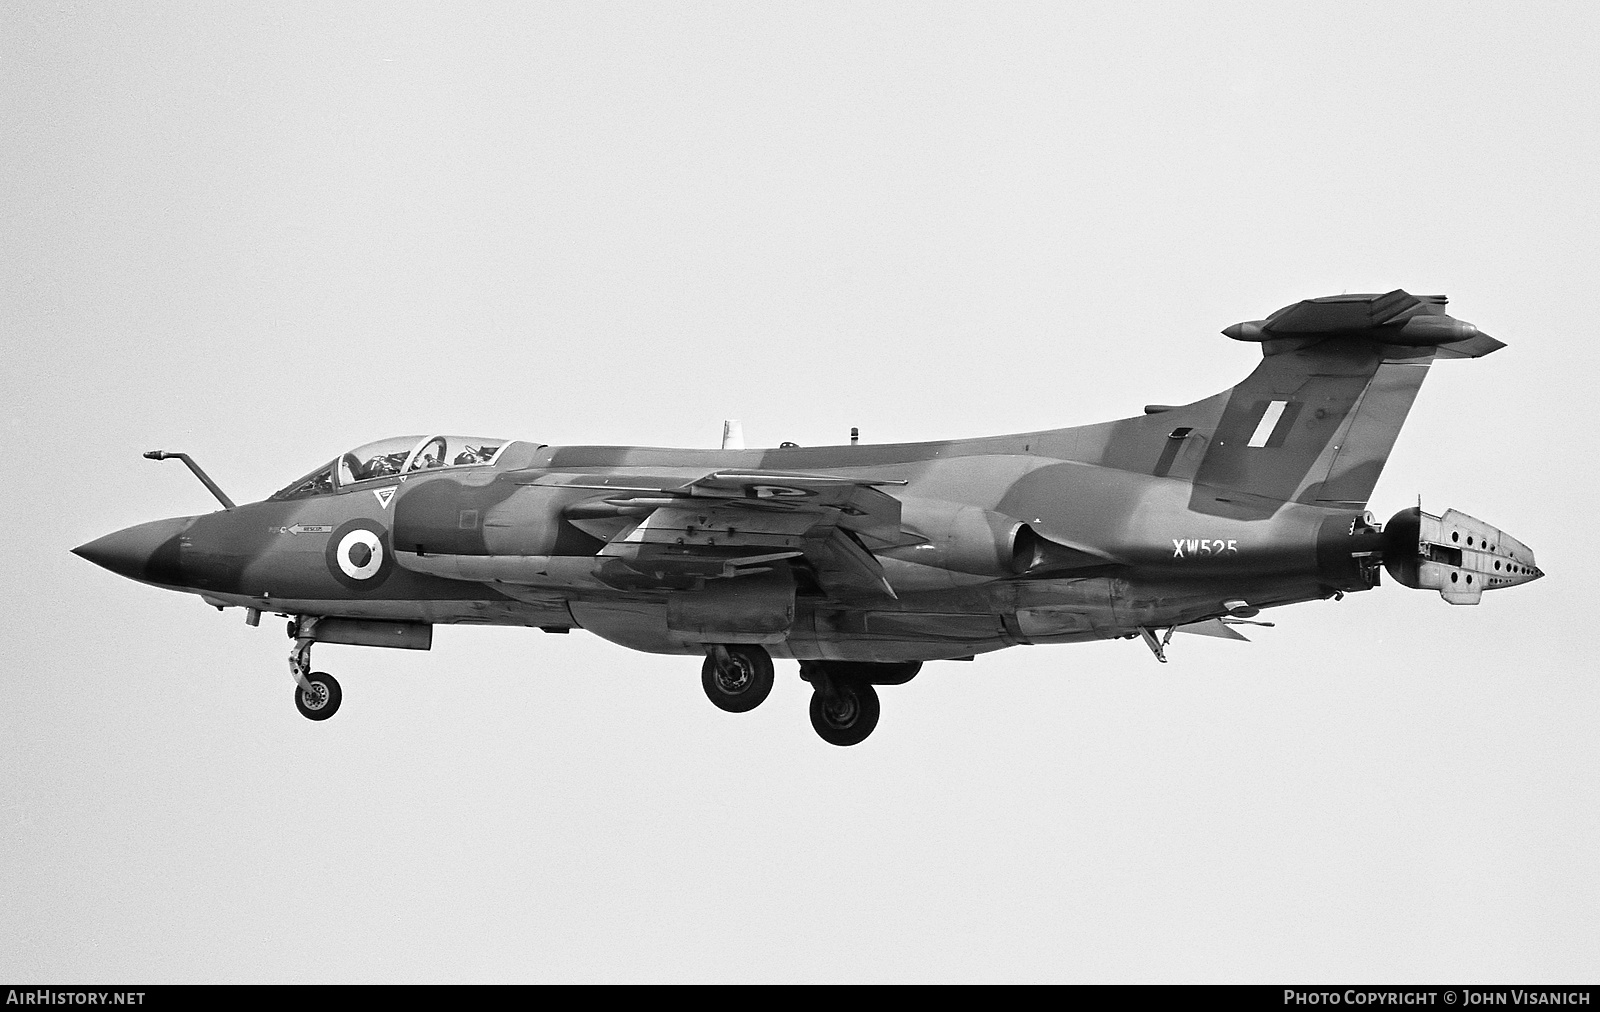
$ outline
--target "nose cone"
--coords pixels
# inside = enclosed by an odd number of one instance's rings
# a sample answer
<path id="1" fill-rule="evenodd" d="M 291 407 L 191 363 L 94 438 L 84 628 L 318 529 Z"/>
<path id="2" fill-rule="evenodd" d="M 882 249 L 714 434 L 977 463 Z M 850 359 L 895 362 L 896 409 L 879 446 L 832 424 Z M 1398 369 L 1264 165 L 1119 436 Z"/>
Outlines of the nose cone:
<path id="1" fill-rule="evenodd" d="M 150 522 L 125 529 L 72 549 L 73 553 L 115 573 L 138 581 L 168 586 L 183 586 L 180 553 L 180 537 L 194 521 L 196 517 L 183 517 Z"/>

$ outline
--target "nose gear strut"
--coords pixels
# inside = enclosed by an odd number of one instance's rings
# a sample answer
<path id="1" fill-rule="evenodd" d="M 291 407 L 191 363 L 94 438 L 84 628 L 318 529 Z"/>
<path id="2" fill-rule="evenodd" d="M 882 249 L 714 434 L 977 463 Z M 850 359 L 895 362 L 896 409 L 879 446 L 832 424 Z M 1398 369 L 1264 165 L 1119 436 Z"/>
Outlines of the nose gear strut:
<path id="1" fill-rule="evenodd" d="M 337 681 L 328 673 L 311 671 L 310 655 L 319 619 L 315 616 L 303 616 L 290 620 L 287 632 L 295 641 L 288 658 L 291 675 L 297 684 L 294 694 L 297 708 L 303 716 L 316 721 L 326 720 L 337 711 L 342 701 L 342 691 Z"/>
<path id="2" fill-rule="evenodd" d="M 305 692 L 313 691 L 307 677 L 310 672 L 310 657 L 312 645 L 315 641 L 315 629 L 319 620 L 315 615 L 293 619 L 289 622 L 288 633 L 295 641 L 288 658 L 291 676 Z"/>

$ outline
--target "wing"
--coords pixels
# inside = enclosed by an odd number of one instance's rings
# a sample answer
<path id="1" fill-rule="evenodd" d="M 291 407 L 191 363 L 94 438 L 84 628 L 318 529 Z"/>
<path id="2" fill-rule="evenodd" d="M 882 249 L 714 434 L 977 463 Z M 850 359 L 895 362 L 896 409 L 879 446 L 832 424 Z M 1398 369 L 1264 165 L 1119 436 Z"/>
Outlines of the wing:
<path id="1" fill-rule="evenodd" d="M 620 476 L 544 475 L 538 483 L 593 490 L 598 494 L 575 503 L 563 513 L 569 522 L 606 543 L 598 555 L 621 560 L 632 570 L 667 581 L 687 577 L 724 578 L 764 572 L 783 559 L 806 567 L 822 590 L 834 598 L 895 597 L 873 551 L 916 541 L 901 531 L 901 502 L 878 487 L 906 482 L 775 471 L 722 470 L 680 485 Z"/>

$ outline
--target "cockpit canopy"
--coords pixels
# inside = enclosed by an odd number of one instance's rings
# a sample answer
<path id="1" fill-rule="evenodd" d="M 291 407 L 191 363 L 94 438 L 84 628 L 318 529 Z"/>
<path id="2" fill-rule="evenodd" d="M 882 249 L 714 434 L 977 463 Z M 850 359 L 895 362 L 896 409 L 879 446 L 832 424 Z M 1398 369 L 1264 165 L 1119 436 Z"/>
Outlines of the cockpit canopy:
<path id="1" fill-rule="evenodd" d="M 398 476 L 424 470 L 493 464 L 508 441 L 500 439 L 443 435 L 395 437 L 370 443 L 354 449 L 269 497 L 273 500 L 288 500 L 332 493 L 360 483 Z"/>

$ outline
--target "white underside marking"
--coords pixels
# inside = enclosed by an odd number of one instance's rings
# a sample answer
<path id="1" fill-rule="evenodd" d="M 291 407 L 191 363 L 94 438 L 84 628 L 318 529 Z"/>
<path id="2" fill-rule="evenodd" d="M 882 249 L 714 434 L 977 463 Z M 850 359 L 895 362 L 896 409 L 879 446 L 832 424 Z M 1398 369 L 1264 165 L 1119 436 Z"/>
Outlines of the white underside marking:
<path id="1" fill-rule="evenodd" d="M 1282 416 L 1287 405 L 1287 401 L 1273 400 L 1267 407 L 1259 423 L 1247 445 L 1251 447 L 1261 447 L 1265 446 Z"/>

